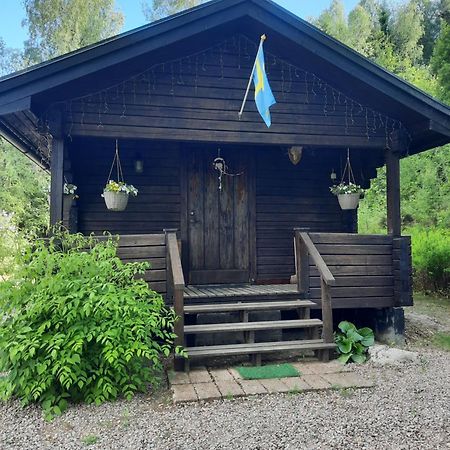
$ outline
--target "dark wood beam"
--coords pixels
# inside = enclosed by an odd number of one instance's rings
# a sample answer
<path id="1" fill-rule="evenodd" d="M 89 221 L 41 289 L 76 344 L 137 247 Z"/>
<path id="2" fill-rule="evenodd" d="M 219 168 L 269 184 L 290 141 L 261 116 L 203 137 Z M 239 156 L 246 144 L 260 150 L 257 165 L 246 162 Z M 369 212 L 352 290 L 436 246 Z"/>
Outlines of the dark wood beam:
<path id="1" fill-rule="evenodd" d="M 9 114 L 30 109 L 31 105 L 31 98 L 32 97 L 28 96 L 27 97 L 18 99 L 6 104 L 1 105 L 0 108 L 0 114 L 3 115 Z"/>
<path id="2" fill-rule="evenodd" d="M 63 216 L 63 197 L 64 175 L 64 140 L 61 138 L 54 138 L 52 142 L 51 163 L 51 183 L 50 206 L 50 225 L 52 226 L 62 222 Z"/>
<path id="3" fill-rule="evenodd" d="M 400 162 L 399 153 L 394 152 L 390 149 L 386 149 L 385 157 L 386 159 L 386 170 L 387 192 L 387 220 L 388 234 L 398 237 L 401 236 L 401 221 L 400 198 Z"/>

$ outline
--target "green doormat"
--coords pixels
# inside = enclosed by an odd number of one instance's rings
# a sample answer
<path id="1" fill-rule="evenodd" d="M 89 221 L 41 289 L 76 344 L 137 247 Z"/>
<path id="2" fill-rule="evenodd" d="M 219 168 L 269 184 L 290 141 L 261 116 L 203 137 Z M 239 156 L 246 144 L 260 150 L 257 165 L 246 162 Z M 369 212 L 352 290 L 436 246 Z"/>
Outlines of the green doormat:
<path id="1" fill-rule="evenodd" d="M 285 364 L 268 365 L 264 366 L 248 367 L 235 367 L 235 368 L 242 378 L 247 380 L 266 379 L 280 378 L 291 377 L 296 377 L 300 376 L 300 372 L 296 368 L 290 364 L 285 363 Z"/>

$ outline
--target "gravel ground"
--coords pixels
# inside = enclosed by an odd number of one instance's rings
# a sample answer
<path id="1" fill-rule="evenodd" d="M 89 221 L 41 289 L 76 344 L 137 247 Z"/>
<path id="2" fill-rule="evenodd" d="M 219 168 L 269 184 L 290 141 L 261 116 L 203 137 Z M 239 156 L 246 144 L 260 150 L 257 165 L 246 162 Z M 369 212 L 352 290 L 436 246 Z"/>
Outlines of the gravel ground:
<path id="1" fill-rule="evenodd" d="M 368 364 L 354 369 L 367 378 L 376 377 L 377 388 L 352 391 L 347 390 L 316 393 L 276 395 L 172 407 L 167 394 L 161 393 L 158 398 L 141 395 L 129 402 L 121 401 L 100 406 L 74 406 L 61 417 L 49 423 L 44 421 L 38 407 L 22 409 L 16 401 L 0 405 L 0 449 L 122 449 L 171 449 L 343 449 L 450 449 L 450 353 L 421 348 L 421 362 L 397 368 L 376 368 Z"/>

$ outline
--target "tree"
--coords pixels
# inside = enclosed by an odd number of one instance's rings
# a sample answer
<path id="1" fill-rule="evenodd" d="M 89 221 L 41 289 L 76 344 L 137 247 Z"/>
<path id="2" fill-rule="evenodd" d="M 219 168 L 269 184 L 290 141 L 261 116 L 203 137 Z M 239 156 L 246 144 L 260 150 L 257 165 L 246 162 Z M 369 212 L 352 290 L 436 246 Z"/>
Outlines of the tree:
<path id="1" fill-rule="evenodd" d="M 389 33 L 397 53 L 402 59 L 406 58 L 413 63 L 422 62 L 423 52 L 423 46 L 419 43 L 422 39 L 424 35 L 424 21 L 423 14 L 417 2 L 413 0 L 407 3 L 402 4 L 397 8 L 391 16 L 389 27 Z"/>
<path id="2" fill-rule="evenodd" d="M 341 0 L 333 0 L 329 8 L 324 10 L 314 22 L 316 26 L 326 33 L 344 43 L 348 42 L 349 32 L 344 6 Z"/>
<path id="3" fill-rule="evenodd" d="M 375 32 L 374 25 L 371 15 L 365 8 L 358 4 L 350 13 L 348 17 L 348 37 L 347 44 L 359 52 L 367 56 L 373 54 L 373 45 L 371 38 Z"/>
<path id="4" fill-rule="evenodd" d="M 35 164 L 6 141 L 0 137 L 0 187 L 0 211 L 4 211 L 11 215 L 11 220 L 14 225 L 20 229 L 29 232 L 38 231 L 46 226 L 48 222 L 48 190 L 49 180 L 47 175 Z"/>
<path id="5" fill-rule="evenodd" d="M 0 36 L 0 76 L 6 75 L 15 71 L 20 70 L 23 66 L 23 55 L 20 50 L 7 47 L 6 46 L 2 38 Z"/>
<path id="6" fill-rule="evenodd" d="M 29 63 L 37 63 L 72 51 L 112 36 L 119 32 L 123 24 L 123 14 L 115 10 L 115 0 L 23 0 L 26 12 L 26 18 L 23 23 L 28 27 L 29 37 L 25 44 L 25 55 Z"/>
<path id="7" fill-rule="evenodd" d="M 145 16 L 147 20 L 151 22 L 165 17 L 176 13 L 186 9 L 194 7 L 200 4 L 205 2 L 207 0 L 151 0 L 148 4 L 146 0 L 142 0 L 142 9 Z"/>
<path id="8" fill-rule="evenodd" d="M 450 25 L 447 21 L 443 20 L 440 35 L 436 43 L 431 62 L 432 68 L 439 81 L 439 96 L 445 101 L 450 104 Z"/>

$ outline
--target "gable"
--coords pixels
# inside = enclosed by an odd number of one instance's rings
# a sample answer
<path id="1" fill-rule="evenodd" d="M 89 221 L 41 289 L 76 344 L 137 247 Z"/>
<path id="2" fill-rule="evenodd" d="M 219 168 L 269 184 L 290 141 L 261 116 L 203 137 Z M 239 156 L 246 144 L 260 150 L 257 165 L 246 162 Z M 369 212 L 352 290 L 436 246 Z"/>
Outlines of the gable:
<path id="1" fill-rule="evenodd" d="M 62 101 L 67 116 L 71 115 L 70 106 L 76 97 L 101 95 L 108 87 L 135 79 L 136 75 L 172 62 L 184 64 L 182 60 L 220 45 L 229 40 L 241 36 L 251 43 L 248 57 L 253 59 L 255 38 L 265 32 L 269 37 L 265 46 L 267 55 L 272 54 L 280 63 L 277 68 L 278 73 L 270 77 L 282 98 L 281 105 L 296 103 L 298 109 L 314 110 L 306 98 L 309 90 L 317 101 L 316 109 L 322 108 L 322 116 L 327 116 L 333 108 L 344 109 L 344 119 L 334 125 L 346 128 L 349 120 L 354 125 L 353 109 L 361 106 L 367 110 L 359 122 L 360 127 L 366 128 L 365 134 L 376 135 L 377 130 L 386 137 L 386 128 L 402 128 L 410 141 L 410 153 L 416 152 L 448 142 L 450 133 L 449 108 L 402 81 L 268 0 L 217 0 L 134 31 L 78 51 L 0 81 L 0 113 L 6 123 L 9 114 L 20 114 L 27 109 L 40 118 L 51 105 Z M 347 106 L 336 103 L 333 93 L 347 99 Z M 287 92 L 285 88 L 288 84 L 297 85 L 299 92 Z M 297 125 L 306 125 L 294 121 L 291 126 L 295 126 L 299 135 L 306 135 Z M 213 89 L 224 89 L 216 85 L 199 98 L 213 95 Z M 235 107 L 221 108 L 225 114 L 232 115 Z M 280 134 L 290 134 L 281 129 Z M 302 83 L 297 75 L 305 78 Z M 323 91 L 317 94 L 315 87 Z M 223 135 L 216 133 L 218 140 Z M 243 73 L 240 83 L 246 77 Z M 193 103 L 196 97 L 191 95 Z"/>

